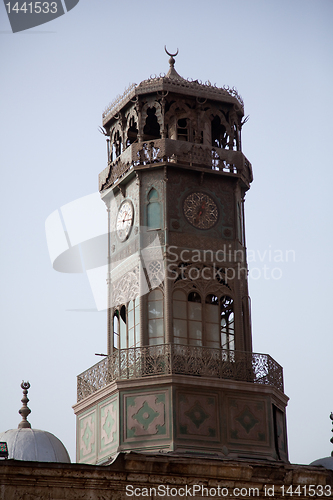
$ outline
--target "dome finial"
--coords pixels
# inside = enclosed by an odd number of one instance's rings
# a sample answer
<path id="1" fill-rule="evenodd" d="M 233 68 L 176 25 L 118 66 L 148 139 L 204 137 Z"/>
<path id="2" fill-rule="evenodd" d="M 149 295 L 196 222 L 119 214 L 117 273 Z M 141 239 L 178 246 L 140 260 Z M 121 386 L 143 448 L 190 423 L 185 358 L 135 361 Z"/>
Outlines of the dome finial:
<path id="1" fill-rule="evenodd" d="M 176 60 L 173 58 L 177 56 L 179 51 L 177 47 L 177 49 L 176 53 L 173 54 L 168 52 L 165 44 L 165 52 L 170 56 L 169 63 L 170 64 L 170 68 L 173 68 L 174 67 L 175 61 Z"/>
<path id="2" fill-rule="evenodd" d="M 31 411 L 26 404 L 30 401 L 29 400 L 27 396 L 28 390 L 30 388 L 30 384 L 31 383 L 22 381 L 21 387 L 23 390 L 23 399 L 22 397 L 21 401 L 23 404 L 22 408 L 19 411 L 19 413 L 22 417 L 22 421 L 19 423 L 18 428 L 31 428 L 31 424 L 27 421 L 27 418 Z"/>

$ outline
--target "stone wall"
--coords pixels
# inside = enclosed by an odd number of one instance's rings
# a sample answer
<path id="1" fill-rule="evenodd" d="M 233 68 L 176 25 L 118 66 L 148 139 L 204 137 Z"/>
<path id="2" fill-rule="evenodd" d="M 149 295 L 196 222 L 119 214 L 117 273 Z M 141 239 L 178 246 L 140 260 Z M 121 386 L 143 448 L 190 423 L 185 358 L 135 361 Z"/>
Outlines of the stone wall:
<path id="1" fill-rule="evenodd" d="M 306 466 L 278 463 L 240 460 L 234 461 L 214 459 L 155 455 L 144 455 L 131 452 L 127 454 L 119 454 L 114 462 L 107 466 L 96 466 L 81 464 L 68 464 L 25 462 L 9 460 L 0 460 L 0 500 L 123 500 L 133 498 L 147 498 L 151 499 L 166 498 L 173 498 L 177 500 L 188 497 L 197 499 L 208 498 L 228 498 L 261 497 L 279 499 L 296 497 L 301 500 L 307 498 L 333 498 L 333 472 L 322 467 Z"/>

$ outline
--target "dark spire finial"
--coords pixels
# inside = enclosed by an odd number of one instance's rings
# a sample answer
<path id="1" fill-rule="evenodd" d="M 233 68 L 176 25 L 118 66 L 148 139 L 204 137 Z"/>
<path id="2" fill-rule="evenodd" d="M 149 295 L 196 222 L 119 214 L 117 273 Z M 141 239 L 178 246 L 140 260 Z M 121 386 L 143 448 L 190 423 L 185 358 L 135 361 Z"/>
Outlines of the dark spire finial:
<path id="1" fill-rule="evenodd" d="M 29 400 L 27 396 L 28 390 L 30 388 L 30 384 L 31 383 L 22 381 L 21 387 L 23 390 L 23 399 L 22 397 L 21 401 L 23 404 L 22 408 L 19 411 L 19 413 L 22 417 L 22 421 L 19 423 L 18 428 L 31 428 L 31 424 L 28 422 L 27 418 L 31 411 L 26 404 L 30 401 Z"/>
<path id="2" fill-rule="evenodd" d="M 171 68 L 173 68 L 175 63 L 175 61 L 174 57 L 176 57 L 177 56 L 179 51 L 177 47 L 177 49 L 176 53 L 173 54 L 168 52 L 165 44 L 165 52 L 170 56 L 169 63 Z"/>
<path id="3" fill-rule="evenodd" d="M 333 424 L 333 413 L 330 414 L 330 418 L 332 421 L 332 426 Z M 332 436 L 330 440 L 331 442 L 333 445 L 333 438 Z M 333 457 L 333 450 L 331 453 L 331 457 Z M 333 428 L 332 431 L 333 433 Z"/>

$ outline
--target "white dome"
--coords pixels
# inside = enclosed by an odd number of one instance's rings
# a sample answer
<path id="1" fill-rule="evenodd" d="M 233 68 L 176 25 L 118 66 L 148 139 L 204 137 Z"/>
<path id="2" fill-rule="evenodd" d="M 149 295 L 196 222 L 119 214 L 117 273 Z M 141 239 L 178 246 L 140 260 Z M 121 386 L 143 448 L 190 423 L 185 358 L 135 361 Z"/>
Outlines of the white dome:
<path id="1" fill-rule="evenodd" d="M 11 459 L 28 461 L 51 462 L 70 463 L 70 458 L 66 449 L 62 442 L 55 436 L 49 432 L 37 429 L 27 428 L 21 428 L 17 429 L 13 429 L 0 433 L 0 441 L 4 441 L 7 442 L 8 450 L 9 454 L 8 458 Z"/>

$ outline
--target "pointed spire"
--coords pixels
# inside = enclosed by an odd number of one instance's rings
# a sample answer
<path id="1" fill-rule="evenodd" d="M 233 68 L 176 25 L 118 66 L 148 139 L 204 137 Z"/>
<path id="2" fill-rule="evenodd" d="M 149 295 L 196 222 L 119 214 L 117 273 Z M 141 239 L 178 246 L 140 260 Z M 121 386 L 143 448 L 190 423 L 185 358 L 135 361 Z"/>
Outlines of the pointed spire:
<path id="1" fill-rule="evenodd" d="M 31 411 L 26 404 L 30 401 L 29 400 L 27 396 L 28 390 L 30 388 L 30 384 L 31 383 L 22 381 L 21 387 L 23 390 L 23 399 L 22 397 L 21 401 L 23 404 L 22 408 L 19 411 L 19 413 L 22 417 L 22 421 L 19 423 L 18 428 L 31 428 L 31 426 L 30 422 L 28 422 L 27 418 Z"/>
<path id="2" fill-rule="evenodd" d="M 170 67 L 168 72 L 166 75 L 167 78 L 183 80 L 183 79 L 177 72 L 174 68 L 175 62 L 174 56 L 175 57 L 177 56 L 179 51 L 177 47 L 177 49 L 176 53 L 173 54 L 168 52 L 166 46 L 165 47 L 165 51 L 170 57 L 169 61 Z"/>

